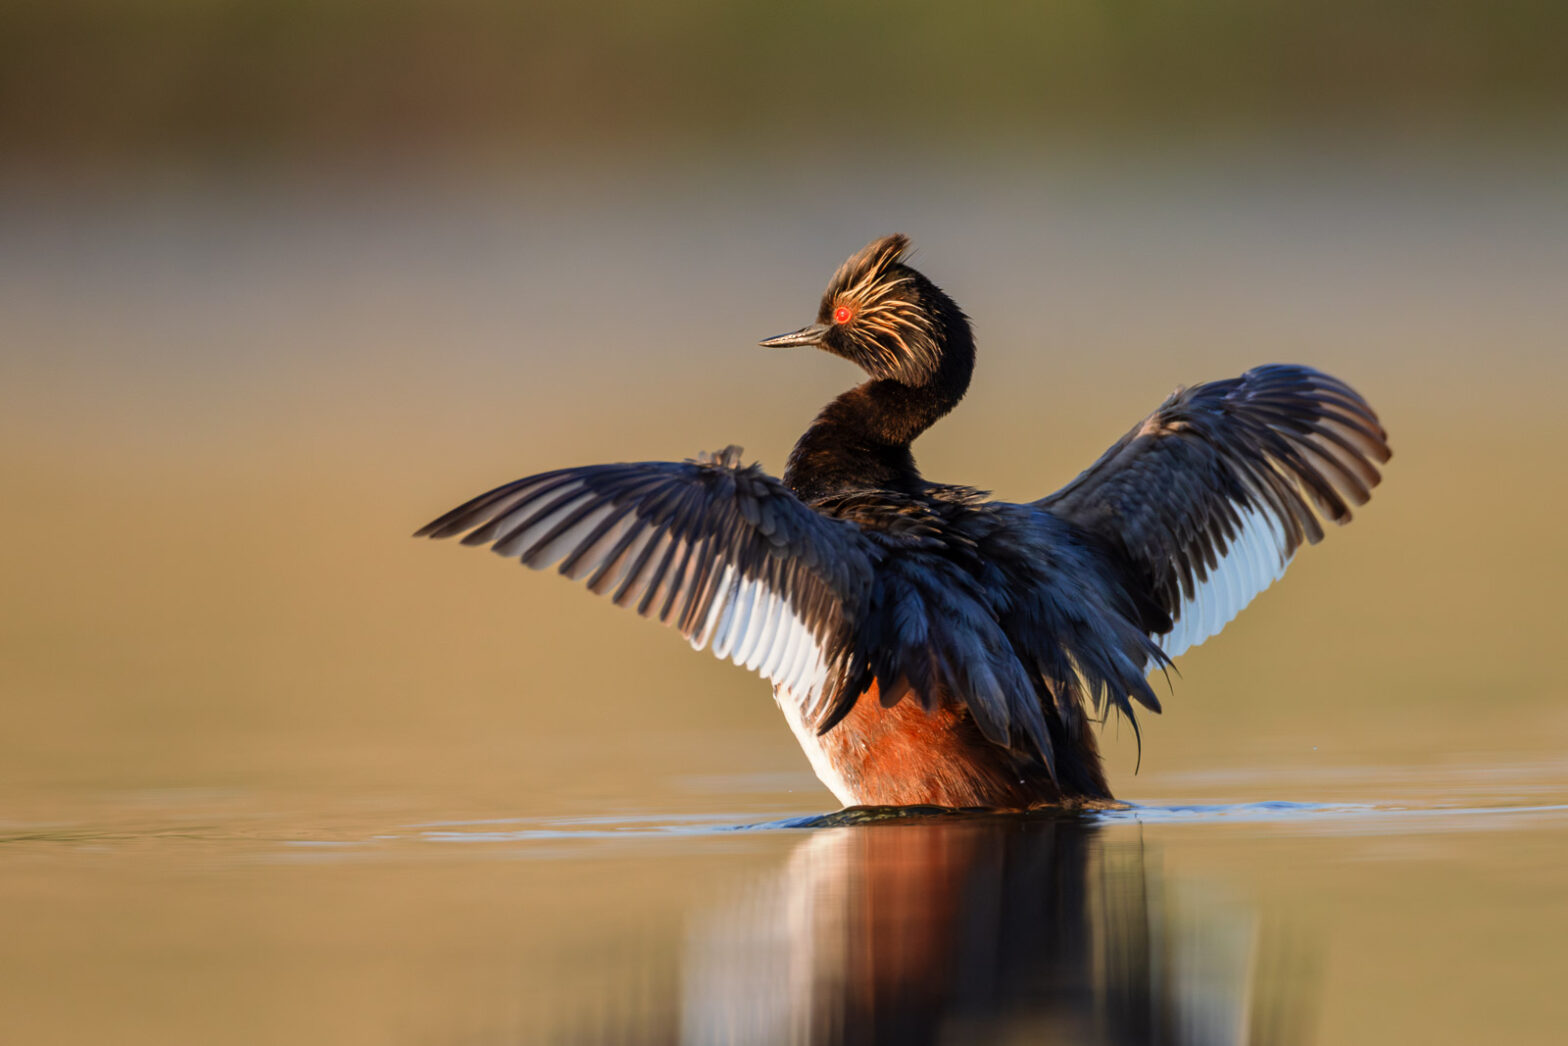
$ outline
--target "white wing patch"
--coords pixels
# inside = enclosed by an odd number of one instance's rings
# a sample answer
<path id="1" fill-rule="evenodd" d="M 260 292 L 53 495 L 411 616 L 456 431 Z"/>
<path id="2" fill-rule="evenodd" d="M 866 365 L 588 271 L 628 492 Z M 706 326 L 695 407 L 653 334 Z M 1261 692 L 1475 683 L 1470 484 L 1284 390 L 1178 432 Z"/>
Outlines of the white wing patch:
<path id="1" fill-rule="evenodd" d="M 1291 559 L 1284 529 L 1271 513 L 1256 507 L 1238 510 L 1240 529 L 1229 541 L 1229 546 L 1205 579 L 1197 583 L 1191 596 L 1183 595 L 1172 632 L 1154 638 L 1168 657 L 1174 658 L 1216 634 L 1261 592 L 1282 576 Z"/>
<path id="2" fill-rule="evenodd" d="M 808 624 L 798 616 L 787 599 L 767 586 L 761 579 L 741 578 L 732 567 L 726 566 L 705 626 L 689 640 L 694 649 L 709 647 L 714 655 L 758 673 L 782 688 L 801 695 L 807 703 L 815 699 L 827 681 L 828 669 L 819 638 Z"/>

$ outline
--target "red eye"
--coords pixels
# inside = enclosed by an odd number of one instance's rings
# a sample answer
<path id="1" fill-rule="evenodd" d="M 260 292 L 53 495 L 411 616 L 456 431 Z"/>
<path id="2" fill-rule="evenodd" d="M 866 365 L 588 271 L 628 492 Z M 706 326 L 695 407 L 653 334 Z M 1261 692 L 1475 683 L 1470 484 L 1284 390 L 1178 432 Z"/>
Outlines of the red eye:
<path id="1" fill-rule="evenodd" d="M 840 324 L 844 324 L 850 319 L 851 315 L 850 309 L 844 306 L 840 306 L 834 310 L 833 318 L 835 323 Z"/>

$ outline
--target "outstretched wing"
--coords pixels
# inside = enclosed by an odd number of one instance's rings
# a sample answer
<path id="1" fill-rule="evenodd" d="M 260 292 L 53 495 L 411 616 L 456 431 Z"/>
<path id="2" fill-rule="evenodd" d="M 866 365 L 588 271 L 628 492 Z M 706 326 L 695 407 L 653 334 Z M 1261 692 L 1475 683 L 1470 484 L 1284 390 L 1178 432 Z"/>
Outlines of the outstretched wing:
<path id="1" fill-rule="evenodd" d="M 559 571 L 641 614 L 678 628 L 697 650 L 705 647 L 804 697 L 816 698 L 841 666 L 843 637 L 863 608 L 871 582 L 871 552 L 857 526 L 818 515 L 758 466 L 739 467 L 739 448 L 732 447 L 718 455 L 690 461 L 598 465 L 558 470 L 514 481 L 471 500 L 420 529 L 415 536 L 443 538 L 465 533 L 463 544 L 483 545 L 538 570 L 559 563 Z"/>
<path id="2" fill-rule="evenodd" d="M 1217 633 L 1259 593 L 1279 578 L 1302 542 L 1316 543 L 1324 536 L 1320 517 L 1342 525 L 1351 519 L 1351 507 L 1364 504 L 1381 478 L 1377 466 L 1390 458 L 1386 434 L 1368 403 L 1340 380 L 1303 366 L 1267 365 L 1233 378 L 1178 391 L 1068 486 L 1036 503 L 1097 536 L 1122 560 L 1130 578 L 1174 623 L 1167 632 L 1162 621 L 1150 627 L 1166 656 L 1174 657 Z"/>

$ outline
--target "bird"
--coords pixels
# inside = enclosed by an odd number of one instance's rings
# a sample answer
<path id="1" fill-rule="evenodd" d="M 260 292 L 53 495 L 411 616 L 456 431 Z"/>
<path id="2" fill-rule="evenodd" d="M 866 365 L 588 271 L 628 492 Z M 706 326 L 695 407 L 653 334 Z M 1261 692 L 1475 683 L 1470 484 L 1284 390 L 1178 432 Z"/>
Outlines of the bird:
<path id="1" fill-rule="evenodd" d="M 416 537 L 451 538 L 584 582 L 590 590 L 678 630 L 692 645 L 764 676 L 817 776 L 845 807 L 936 807 L 1025 810 L 1113 803 L 1095 733 L 1114 711 L 1138 731 L 1137 710 L 1162 711 L 1150 679 L 1170 671 L 1176 658 L 1214 635 L 1282 574 L 1302 545 L 1315 544 L 1368 500 L 1392 451 L 1372 406 L 1343 381 L 1306 366 L 1269 363 L 1232 378 L 1179 388 L 1069 484 L 1030 503 L 1005 503 L 973 488 L 928 481 L 916 466 L 910 444 L 957 405 L 969 387 L 977 352 L 971 321 L 952 298 L 910 263 L 910 240 L 896 233 L 872 241 L 838 266 L 821 299 L 815 322 L 759 343 L 768 349 L 814 348 L 853 362 L 867 378 L 826 405 L 795 444 L 781 477 L 771 476 L 734 446 L 685 460 L 574 466 L 518 479 L 475 497 L 417 530 Z"/>

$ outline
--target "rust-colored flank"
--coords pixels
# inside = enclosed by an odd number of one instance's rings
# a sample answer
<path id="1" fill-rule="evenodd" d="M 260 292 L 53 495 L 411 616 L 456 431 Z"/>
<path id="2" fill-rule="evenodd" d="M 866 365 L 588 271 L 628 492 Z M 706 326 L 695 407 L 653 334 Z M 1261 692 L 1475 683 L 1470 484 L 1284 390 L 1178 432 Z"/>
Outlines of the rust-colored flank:
<path id="1" fill-rule="evenodd" d="M 851 791 L 857 804 L 871 806 L 929 805 L 960 808 L 989 808 L 1019 810 L 1062 801 L 1064 795 L 1038 761 L 1017 758 L 984 737 L 964 709 L 947 703 L 928 713 L 915 698 L 906 698 L 887 708 L 882 704 L 876 684 L 858 698 L 846 718 L 819 739 L 825 757 Z M 1068 748 L 1094 772 L 1072 799 L 1110 799 L 1110 791 L 1100 774 L 1097 760 Z M 1095 751 L 1094 734 L 1083 728 L 1077 743 Z"/>

